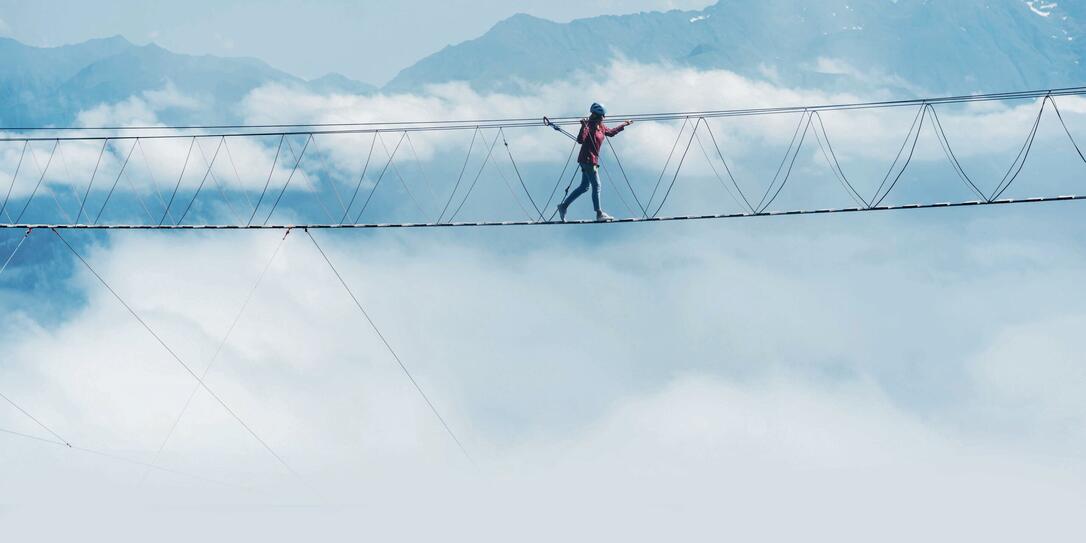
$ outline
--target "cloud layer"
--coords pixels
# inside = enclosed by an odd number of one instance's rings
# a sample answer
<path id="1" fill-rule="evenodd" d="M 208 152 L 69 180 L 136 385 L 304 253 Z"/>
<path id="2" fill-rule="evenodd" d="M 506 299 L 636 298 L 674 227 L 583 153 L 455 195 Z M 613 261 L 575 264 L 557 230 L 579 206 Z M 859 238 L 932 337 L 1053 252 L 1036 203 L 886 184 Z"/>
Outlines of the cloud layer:
<path id="1" fill-rule="evenodd" d="M 109 535 L 110 540 L 190 540 L 207 534 L 277 541 L 357 533 L 384 539 L 546 540 L 565 539 L 797 539 L 914 541 L 919 538 L 1070 539 L 1083 532 L 1086 373 L 1076 352 L 1086 300 L 1078 287 L 1086 262 L 1075 207 L 1039 207 L 920 214 L 567 229 L 314 233 L 477 464 L 467 463 L 318 256 L 305 233 L 117 234 L 102 238 L 67 234 L 98 270 L 194 371 L 203 371 L 275 247 L 283 247 L 207 377 L 208 385 L 303 476 L 295 480 L 213 400 L 200 391 L 160 459 L 163 467 L 228 483 L 202 481 L 142 467 L 7 434 L 0 435 L 0 479 L 0 517 L 17 538 Z M 150 462 L 195 382 L 77 263 L 45 298 L 69 292 L 78 299 L 67 312 L 45 318 L 22 311 L 1 292 L 6 318 L 0 328 L 2 391 L 73 444 L 143 462 Z M 440 85 L 417 95 L 319 96 L 277 86 L 260 89 L 243 104 L 249 122 L 506 117 L 577 114 L 587 96 L 630 111 L 851 101 L 857 98 L 781 88 L 729 74 L 618 62 L 602 78 L 577 77 L 523 96 L 479 95 L 462 85 Z M 962 136 L 959 153 L 978 167 L 1019 144 L 1038 104 L 967 108 L 943 116 L 948 132 Z M 910 113 L 824 117 L 842 158 L 872 179 L 901 142 Z M 135 192 L 152 202 L 168 197 L 187 158 L 193 165 L 184 183 L 199 183 L 219 142 L 182 140 L 152 142 L 131 152 L 150 155 L 133 166 Z M 209 191 L 222 181 L 237 210 L 219 202 L 213 213 L 243 215 L 268 178 L 277 138 L 230 141 L 234 165 L 216 161 Z M 712 127 L 752 189 L 766 174 L 755 167 L 788 142 L 795 118 L 720 122 Z M 414 157 L 395 163 L 423 205 L 437 205 L 450 188 L 421 179 L 454 180 L 454 150 L 467 150 L 470 133 L 413 136 Z M 317 138 L 314 161 L 301 164 L 297 197 L 353 187 L 369 137 Z M 679 130 L 679 124 L 643 124 L 615 140 L 643 188 Z M 199 107 L 165 91 L 87 112 L 85 123 L 155 123 L 156 107 Z M 568 153 L 567 142 L 543 129 L 507 134 L 518 159 L 541 172 Z M 705 163 L 691 162 L 694 182 L 676 192 L 678 210 L 724 196 Z M 68 168 L 93 169 L 101 147 L 64 144 Z M 42 429 L 14 409 L 2 408 L 0 427 L 47 438 Z M 113 183 L 129 148 L 117 141 L 104 154 L 103 183 Z M 493 176 L 472 214 L 512 204 Z M 812 195 L 821 155 L 804 152 L 799 195 Z M 305 141 L 290 139 L 274 177 L 282 184 Z M 1071 176 L 1078 164 L 1041 160 L 1031 172 Z M 917 158 L 934 172 L 943 153 L 931 135 Z M 52 233 L 38 231 L 21 255 L 57 249 Z M 1049 124 L 1039 146 L 1056 152 L 1060 127 Z M 13 170 L 21 150 L 4 148 L 0 170 Z M 1071 121 L 1085 111 L 1077 100 L 1060 101 Z M 554 176 L 537 174 L 531 187 L 549 188 Z M 290 102 L 298 119 L 283 119 L 280 104 Z M 29 273 L 19 260 L 4 281 Z M 946 188 L 913 182 L 919 192 Z M 59 511 L 72 522 L 51 524 Z"/>
<path id="2" fill-rule="evenodd" d="M 1055 262 L 1046 257 L 1069 237 L 1038 247 L 1031 215 L 1006 226 L 994 215 L 919 228 L 912 219 L 731 227 L 710 225 L 657 229 L 586 243 L 570 237 L 526 233 L 503 239 L 489 235 L 317 236 L 388 337 L 480 464 L 471 470 L 343 293 L 302 233 L 292 233 L 207 381 L 310 481 L 297 484 L 213 402 L 201 393 L 163 457 L 163 466 L 260 488 L 256 495 L 156 472 L 140 487 L 141 469 L 19 439 L 4 447 L 5 463 L 27 467 L 9 480 L 7 501 L 42 504 L 56 495 L 173 504 L 153 514 L 172 519 L 174 507 L 215 498 L 224 503 L 341 503 L 368 520 L 365 533 L 389 535 L 413 514 L 449 520 L 464 530 L 485 510 L 496 539 L 515 532 L 531 540 L 551 539 L 563 530 L 649 541 L 667 533 L 781 537 L 838 526 L 843 514 L 857 521 L 840 537 L 859 541 L 909 517 L 913 526 L 886 536 L 904 541 L 936 525 L 950 534 L 979 530 L 991 539 L 1017 540 L 1043 520 L 1053 536 L 1079 529 L 1072 511 L 1082 506 L 1083 374 L 1072 351 L 1082 314 L 1072 288 L 1085 263 L 1080 249 Z M 87 274 L 76 269 L 72 286 L 86 297 L 86 307 L 53 328 L 17 316 L 6 325 L 5 391 L 72 442 L 147 461 L 194 383 Z M 238 234 L 231 237 L 118 236 L 90 252 L 91 262 L 194 368 L 206 364 L 279 237 Z M 42 431 L 9 409 L 2 426 L 38 435 Z M 439 523 L 409 527 L 408 537 L 441 534 Z M 330 530 L 348 527 L 345 517 L 323 508 Z M 965 228 L 964 239 L 931 243 L 943 233 Z M 288 534 L 307 513 L 278 520 Z M 731 511 L 726 527 L 713 522 L 720 510 Z M 549 525 L 523 534 L 523 526 L 539 524 L 545 515 Z M 66 477 L 46 475 L 63 465 Z"/>

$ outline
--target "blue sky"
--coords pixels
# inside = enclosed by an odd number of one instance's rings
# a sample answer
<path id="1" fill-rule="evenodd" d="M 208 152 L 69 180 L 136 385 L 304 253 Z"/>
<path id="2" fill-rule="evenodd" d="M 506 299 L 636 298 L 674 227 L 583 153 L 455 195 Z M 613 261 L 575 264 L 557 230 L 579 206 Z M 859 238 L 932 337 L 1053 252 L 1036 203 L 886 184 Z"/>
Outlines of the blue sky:
<path id="1" fill-rule="evenodd" d="M 393 2 L 336 0 L 317 2 L 196 0 L 188 2 L 146 2 L 138 0 L 115 0 L 106 4 L 73 0 L 31 2 L 0 0 L 0 33 L 33 45 L 52 46 L 119 34 L 136 43 L 154 42 L 176 52 L 230 56 L 254 56 L 296 75 L 312 79 L 333 71 L 379 86 L 413 62 L 445 46 L 479 36 L 497 22 L 519 12 L 561 21 L 604 14 L 632 13 L 643 10 L 698 9 L 713 3 L 707 0 L 537 0 L 511 2 L 500 0 L 446 1 L 410 0 Z"/>

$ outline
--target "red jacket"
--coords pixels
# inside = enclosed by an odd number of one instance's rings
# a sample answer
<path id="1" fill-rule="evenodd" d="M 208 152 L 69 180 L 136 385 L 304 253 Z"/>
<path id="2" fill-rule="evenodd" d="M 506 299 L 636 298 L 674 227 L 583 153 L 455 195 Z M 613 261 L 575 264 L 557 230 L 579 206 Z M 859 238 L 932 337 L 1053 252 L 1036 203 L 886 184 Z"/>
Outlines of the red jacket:
<path id="1" fill-rule="evenodd" d="M 612 137 L 623 131 L 625 127 L 623 124 L 615 128 L 608 128 L 601 122 L 586 121 L 582 120 L 582 125 L 577 140 L 582 146 L 578 158 L 579 163 L 584 164 L 599 165 L 599 153 L 605 137 Z"/>

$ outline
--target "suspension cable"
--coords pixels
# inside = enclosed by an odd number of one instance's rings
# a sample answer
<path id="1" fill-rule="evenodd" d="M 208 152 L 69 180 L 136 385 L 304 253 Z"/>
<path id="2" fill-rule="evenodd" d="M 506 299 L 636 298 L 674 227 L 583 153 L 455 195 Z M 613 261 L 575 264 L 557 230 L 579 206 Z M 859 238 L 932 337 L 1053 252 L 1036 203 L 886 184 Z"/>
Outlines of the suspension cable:
<path id="1" fill-rule="evenodd" d="M 678 177 L 687 155 L 693 142 L 693 138 L 697 133 L 697 129 L 704 120 L 703 118 L 699 118 L 694 124 L 693 129 L 676 168 L 673 178 L 667 190 L 661 200 L 656 211 L 651 215 L 655 217 L 658 215 L 666 203 L 669 196 L 676 183 Z"/>
<path id="2" fill-rule="evenodd" d="M 172 231 L 273 230 L 284 231 L 290 229 L 330 230 L 339 229 L 345 230 L 447 228 L 509 227 L 532 226 L 566 226 L 643 223 L 653 223 L 814 215 L 845 214 L 860 212 L 878 212 L 1006 205 L 1080 201 L 1086 199 L 1086 195 L 1061 195 L 1021 198 L 1005 198 L 993 200 L 950 201 L 929 203 L 917 203 L 844 208 L 813 208 L 755 212 L 701 214 L 647 217 L 636 217 L 616 218 L 605 223 L 594 220 L 541 221 L 496 221 L 392 223 L 373 223 L 323 224 L 319 223 L 299 224 L 242 225 L 232 224 L 166 225 L 130 224 L 0 224 L 0 230 L 25 229 L 86 230 L 122 230 L 133 231 L 156 230 Z"/>
<path id="3" fill-rule="evenodd" d="M 405 137 L 417 168 L 425 186 L 430 194 L 432 203 L 437 201 L 437 196 L 430 181 L 430 177 L 426 173 L 416 149 L 410 134 L 405 132 Z"/>
<path id="4" fill-rule="evenodd" d="M 827 164 L 848 195 L 857 205 L 868 206 L 870 205 L 856 190 L 845 174 L 834 150 L 823 120 L 819 112 L 812 113 L 817 121 L 817 125 L 813 125 L 815 137 L 824 158 Z"/>
<path id="5" fill-rule="evenodd" d="M 60 233 L 56 228 L 51 230 L 84 266 L 149 334 L 196 382 L 272 456 L 289 472 L 293 475 L 298 476 L 297 472 L 263 439 L 216 393 L 205 382 L 143 319 L 112 287 L 68 241 Z"/>
<path id="6" fill-rule="evenodd" d="M 72 447 L 71 442 L 62 437 L 50 427 L 46 425 L 40 420 L 32 415 L 21 406 L 0 391 L 0 397 L 36 424 L 54 437 L 61 443 L 69 447 Z"/>
<path id="7" fill-rule="evenodd" d="M 715 177 L 725 191 L 732 199 L 738 205 L 742 208 L 743 204 L 721 176 L 715 165 L 711 159 L 707 150 L 706 150 L 700 135 L 696 135 L 695 139 L 702 153 L 710 167 Z"/>
<path id="8" fill-rule="evenodd" d="M 0 212 L 3 212 L 5 216 L 7 216 L 9 221 L 12 220 L 7 211 L 7 205 L 9 202 L 13 188 L 17 180 L 27 149 L 29 146 L 29 141 L 25 141 L 15 171 L 3 202 L 0 206 Z"/>
<path id="9" fill-rule="evenodd" d="M 249 197 L 248 192 L 244 188 L 244 184 L 241 178 L 235 161 L 232 154 L 229 144 L 229 138 L 225 138 L 223 143 L 226 154 L 235 175 L 235 178 L 238 188 L 237 190 L 241 193 L 249 207 L 254 207 L 253 201 Z"/>
<path id="10" fill-rule="evenodd" d="M 773 177 L 767 187 L 765 192 L 759 202 L 754 208 L 755 212 L 761 212 L 764 208 L 765 204 L 778 180 L 792 152 L 798 138 L 799 138 L 801 129 L 804 129 L 804 121 L 805 123 L 810 112 L 804 111 L 800 116 L 791 140 Z"/>
<path id="11" fill-rule="evenodd" d="M 1036 119 L 1030 132 L 1018 156 L 997 188 L 996 192 L 991 197 L 991 199 L 997 199 L 1009 188 L 1018 177 L 1024 168 L 1032 150 L 1033 144 L 1037 135 L 1046 105 L 1050 99 L 1047 95 L 1041 102 L 1041 106 L 1038 112 Z"/>
<path id="12" fill-rule="evenodd" d="M 232 199 L 227 195 L 225 183 L 220 181 L 218 177 L 210 167 L 208 172 L 219 193 L 220 196 L 225 203 L 230 213 L 235 219 L 236 222 L 241 223 L 241 216 L 234 207 Z M 201 144 L 197 141 L 197 147 L 200 153 L 202 160 L 207 164 L 213 165 L 217 158 L 219 149 L 217 148 L 215 154 L 209 162 L 206 154 Z M 221 138 L 219 146 L 225 146 L 225 138 Z"/>
<path id="13" fill-rule="evenodd" d="M 419 212 L 421 216 L 428 216 L 421 203 L 412 190 L 396 165 L 394 159 L 394 153 L 389 155 L 390 159 L 388 164 L 393 174 L 398 180 L 411 201 Z M 379 133 L 378 140 L 386 154 L 389 154 L 388 147 Z M 407 132 L 403 131 L 400 142 L 406 141 L 409 137 Z"/>
<path id="14" fill-rule="evenodd" d="M 538 216 L 542 216 L 543 212 L 536 203 L 529 190 L 519 170 L 512 154 L 505 134 L 503 129 L 499 129 L 499 133 L 502 137 L 503 144 L 506 150 L 515 173 L 524 191 Z"/>
<path id="15" fill-rule="evenodd" d="M 788 166 L 780 183 L 773 195 L 768 201 L 766 201 L 759 211 L 763 212 L 768 209 L 781 193 L 791 177 L 795 165 L 813 121 L 813 114 L 807 113 L 807 123 L 802 130 L 798 143 L 795 148 Z"/>
<path id="16" fill-rule="evenodd" d="M 353 206 L 359 191 L 367 173 L 370 162 L 376 142 L 377 134 L 374 133 L 368 153 L 361 173 L 358 181 L 350 199 L 345 208 L 345 212 L 339 222 L 344 224 L 349 214 L 350 210 Z"/>
<path id="17" fill-rule="evenodd" d="M 269 222 L 296 173 L 305 154 L 310 142 L 314 139 L 312 134 L 307 139 L 297 158 L 293 167 L 274 202 L 268 214 L 263 223 L 266 224 Z"/>
<path id="18" fill-rule="evenodd" d="M 155 194 L 171 222 L 174 222 L 172 216 L 169 212 L 167 203 L 164 197 L 154 174 L 154 169 L 147 155 L 145 148 L 140 139 L 136 139 L 136 144 L 140 151 L 140 154 Z"/>
<path id="19" fill-rule="evenodd" d="M 316 202 L 327 218 L 329 222 L 334 222 L 335 220 L 330 210 L 318 193 L 318 190 L 311 190 L 313 191 L 308 191 L 310 195 Z M 288 150 L 293 158 L 298 156 L 289 140 L 286 143 Z M 311 154 L 316 154 L 315 137 L 310 143 L 314 150 Z M 315 189 L 319 188 L 315 182 L 312 187 Z M 301 175 L 306 176 L 305 171 L 303 170 Z M 318 174 L 317 178 L 319 181 L 320 177 Z M 332 182 L 333 187 L 336 186 Z"/>
<path id="20" fill-rule="evenodd" d="M 134 141 L 120 169 L 115 180 L 107 194 L 107 195 L 94 221 L 96 224 L 100 219 L 106 208 L 117 186 L 122 175 L 123 175 L 131 157 L 136 144 Z"/>
<path id="21" fill-rule="evenodd" d="M 214 152 L 211 160 L 207 162 L 208 167 L 203 176 L 192 197 L 179 218 L 178 223 L 182 223 L 199 196 L 208 178 L 212 173 L 213 168 L 223 144 L 226 138 L 220 138 L 219 143 Z M 197 142 L 201 155 L 206 161 L 206 157 L 201 146 Z"/>
<path id="22" fill-rule="evenodd" d="M 339 191 L 338 185 L 333 179 L 329 179 L 328 184 L 332 187 L 334 195 L 341 208 L 342 208 L 345 214 L 349 211 Z M 319 155 L 320 151 L 317 147 L 317 141 L 315 137 L 310 141 L 314 151 L 310 154 Z M 317 198 L 318 201 L 324 208 L 323 199 Z M 317 181 L 319 182 L 321 176 L 317 176 Z M 316 182 L 313 186 L 317 186 Z M 330 220 L 335 220 L 330 217 Z"/>
<path id="23" fill-rule="evenodd" d="M 59 145 L 59 141 L 55 141 L 45 167 L 42 171 L 38 181 L 25 204 L 15 220 L 15 222 L 19 222 L 26 212 L 31 204 L 47 173 L 53 160 L 56 150 Z"/>
<path id="24" fill-rule="evenodd" d="M 257 200 L 247 225 L 251 225 L 262 204 L 264 197 L 266 194 L 275 171 L 283 146 L 286 137 L 285 135 L 280 137 L 276 152 L 264 186 Z"/>
<path id="25" fill-rule="evenodd" d="M 555 195 L 561 183 L 565 178 L 565 174 L 568 169 L 577 150 L 578 144 L 574 141 L 569 154 L 543 209 L 545 210 L 549 209 Z M 544 221 L 553 220 L 553 217 L 558 213 L 556 209 L 552 214 L 549 219 L 541 215 L 539 220 Z M 567 196 L 573 181 L 566 190 L 566 194 Z"/>
<path id="26" fill-rule="evenodd" d="M 166 205 L 166 208 L 162 217 L 159 224 L 163 224 L 169 215 L 169 212 L 176 197 L 186 171 L 196 140 L 196 136 L 192 136 L 189 147 L 177 182 Z"/>
<path id="27" fill-rule="evenodd" d="M 1073 146 L 1083 162 L 1086 163 L 1086 156 L 1070 131 L 1054 98 L 1049 101 L 1051 101 L 1053 108 L 1056 113 L 1060 123 Z"/>
<path id="28" fill-rule="evenodd" d="M 479 129 L 477 127 L 473 132 L 471 141 L 468 148 L 463 165 L 447 201 L 437 219 L 435 222 L 440 223 L 452 202 L 458 190 L 469 163 L 476 139 L 479 133 Z"/>
<path id="29" fill-rule="evenodd" d="M 16 245 L 16 246 L 5 260 L 3 264 L 4 265 L 0 265 L 0 275 L 2 275 L 32 232 L 32 229 L 28 228 L 25 233 Z"/>
<path id="30" fill-rule="evenodd" d="M 612 155 L 627 186 L 634 200 L 642 214 L 644 214 L 646 210 L 644 205 L 640 201 L 627 175 L 618 153 L 611 142 L 611 138 L 604 138 L 609 147 Z"/>
<path id="31" fill-rule="evenodd" d="M 979 198 L 986 198 L 982 190 L 976 185 L 964 169 L 957 156 L 944 129 L 937 112 L 933 106 L 929 104 L 927 107 L 929 117 L 932 119 L 932 127 L 943 150 L 944 154 L 959 177 Z"/>
<path id="32" fill-rule="evenodd" d="M 150 466 L 146 463 L 138 460 L 94 449 L 74 445 L 60 441 L 48 439 L 3 428 L 0 428 L 0 433 L 23 438 L 28 440 L 65 447 L 72 450 L 113 460 L 137 466 L 141 466 L 161 472 L 185 477 L 191 479 L 226 487 L 231 487 L 248 491 L 256 491 L 250 487 L 209 478 L 174 469 L 157 466 Z"/>
<path id="33" fill-rule="evenodd" d="M 71 217 L 61 204 L 55 190 L 47 190 L 55 204 L 56 207 L 59 212 L 67 221 L 71 222 Z M 30 147 L 30 152 L 32 161 L 39 172 L 44 172 L 41 167 L 33 147 Z M 63 150 L 58 141 L 57 147 L 54 152 L 59 153 L 63 159 Z"/>
<path id="34" fill-rule="evenodd" d="M 746 207 L 753 213 L 755 210 L 751 204 L 743 190 L 740 187 L 728 164 L 723 155 L 722 151 L 708 120 L 705 124 L 706 130 L 709 134 L 714 147 L 726 171 L 736 191 L 741 197 Z"/>
<path id="35" fill-rule="evenodd" d="M 362 216 L 368 207 L 378 187 L 385 176 L 406 136 L 405 132 L 398 141 L 395 147 L 389 157 L 368 195 L 359 212 L 356 216 L 354 222 L 359 222 Z M 382 145 L 384 148 L 384 143 L 382 139 Z M 379 138 L 379 134 L 374 136 Z M 385 149 L 387 155 L 387 147 Z"/>
<path id="36" fill-rule="evenodd" d="M 449 222 L 453 221 L 463 208 L 483 173 L 486 166 L 491 158 L 493 151 L 498 139 L 497 134 L 496 134 L 490 145 L 487 153 L 477 173 L 456 210 L 450 215 Z M 484 137 L 484 144 L 485 142 L 485 135 Z"/>
<path id="37" fill-rule="evenodd" d="M 689 117 L 683 119 L 683 122 L 678 133 L 659 176 L 648 201 L 646 203 L 646 212 L 644 216 L 648 217 L 647 209 L 651 209 L 653 201 L 661 184 L 683 134 L 689 123 Z"/>
<path id="38" fill-rule="evenodd" d="M 470 130 L 477 126 L 484 128 L 507 128 L 539 126 L 538 119 L 529 118 L 411 121 L 380 121 L 341 123 L 260 124 L 167 126 L 35 127 L 13 127 L 0 129 L 4 131 L 45 131 L 81 133 L 110 130 L 122 132 L 212 130 L 223 130 L 229 133 L 202 133 L 198 136 L 266 136 L 318 134 L 422 131 Z M 610 116 L 615 120 L 663 121 L 697 117 L 712 118 L 746 116 L 774 115 L 818 111 L 880 109 L 917 106 L 925 104 L 953 104 L 1034 99 L 1046 96 L 1076 96 L 1086 94 L 1086 86 L 1049 89 L 882 101 L 830 103 L 811 105 L 752 108 L 741 109 L 643 113 Z M 167 134 L 123 135 L 108 136 L 113 139 L 132 139 L 187 138 L 192 134 Z M 553 123 L 559 125 L 576 125 L 581 117 L 553 118 Z M 59 139 L 101 140 L 107 136 L 73 136 Z M 6 137 L 0 141 L 25 141 L 26 137 Z M 55 136 L 28 139 L 39 141 L 52 141 Z M 294 129 L 279 131 L 255 131 L 275 128 Z"/>
<path id="39" fill-rule="evenodd" d="M 244 300 L 217 346 L 211 358 L 200 375 L 201 379 L 205 379 L 219 357 L 241 318 L 246 310 L 282 248 L 291 231 L 287 230 L 286 234 L 278 242 L 271 256 L 261 270 L 255 282 L 248 292 Z M 201 386 L 198 384 L 193 387 L 182 408 L 175 418 L 162 442 L 149 463 L 148 469 L 144 474 L 144 479 L 153 465 L 157 466 L 159 459 L 189 408 Z"/>
<path id="40" fill-rule="evenodd" d="M 391 355 L 404 374 L 408 379 L 447 433 L 455 443 L 463 455 L 474 465 L 474 461 L 460 440 L 451 428 L 397 353 L 360 302 L 313 235 L 306 229 L 306 234 L 336 277 L 355 305 Z"/>

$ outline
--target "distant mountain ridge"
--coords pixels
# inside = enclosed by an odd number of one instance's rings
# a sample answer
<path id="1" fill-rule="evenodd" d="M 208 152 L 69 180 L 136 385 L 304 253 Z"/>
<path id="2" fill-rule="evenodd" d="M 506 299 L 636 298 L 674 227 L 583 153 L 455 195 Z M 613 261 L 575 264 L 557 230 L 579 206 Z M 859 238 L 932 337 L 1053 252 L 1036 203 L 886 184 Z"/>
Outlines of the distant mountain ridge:
<path id="1" fill-rule="evenodd" d="M 174 53 L 153 44 L 138 46 L 118 36 L 58 47 L 31 47 L 9 38 L 0 38 L 0 95 L 6 98 L 0 106 L 0 124 L 7 126 L 32 125 L 64 125 L 72 123 L 77 113 L 102 103 L 116 102 L 144 92 L 160 90 L 168 85 L 206 105 L 207 109 L 194 113 L 181 109 L 164 113 L 168 122 L 182 122 L 207 119 L 209 115 L 219 119 L 233 119 L 236 114 L 232 107 L 252 90 L 268 83 L 295 85 L 321 92 L 371 93 L 375 87 L 333 73 L 310 82 L 276 69 L 257 59 L 186 55 Z M 198 115 L 198 119 L 187 119 L 188 114 Z"/>
<path id="2" fill-rule="evenodd" d="M 448 81 L 469 81 L 480 90 L 506 89 L 514 79 L 532 83 L 560 80 L 579 70 L 590 71 L 612 62 L 617 57 L 648 63 L 665 62 L 683 66 L 727 69 L 752 77 L 765 78 L 772 73 L 783 84 L 847 88 L 874 86 L 908 92 L 921 88 L 933 92 L 962 92 L 1080 85 L 1086 80 L 1083 65 L 1086 6 L 1078 4 L 1008 0 L 958 0 L 942 2 L 927 0 L 776 0 L 772 1 L 723 0 L 703 10 L 655 12 L 581 19 L 562 24 L 521 14 L 500 22 L 479 38 L 448 47 L 401 71 L 385 88 L 391 90 L 406 90 Z"/>
<path id="3" fill-rule="evenodd" d="M 1083 57 L 1086 52 L 1086 5 L 1025 0 L 772 0 L 722 0 L 704 10 L 656 12 L 586 18 L 562 24 L 526 15 L 510 16 L 476 39 L 449 46 L 403 70 L 381 90 L 387 92 L 416 92 L 428 84 L 465 80 L 478 90 L 518 92 L 581 72 L 593 73 L 620 58 L 643 63 L 666 63 L 703 69 L 725 69 L 778 84 L 866 94 L 870 91 L 889 91 L 897 97 L 1086 85 Z M 292 85 L 322 93 L 371 93 L 377 88 L 333 73 L 308 82 L 256 59 L 176 54 L 153 44 L 138 46 L 119 36 L 52 48 L 32 47 L 7 38 L 0 39 L 0 126 L 71 125 L 80 111 L 169 87 L 200 104 L 199 108 L 174 107 L 159 112 L 159 120 L 170 123 L 239 122 L 237 105 L 251 90 L 270 83 Z"/>

